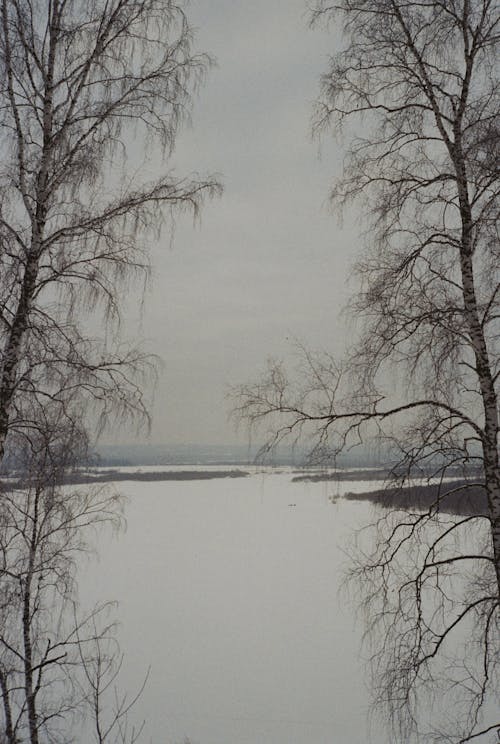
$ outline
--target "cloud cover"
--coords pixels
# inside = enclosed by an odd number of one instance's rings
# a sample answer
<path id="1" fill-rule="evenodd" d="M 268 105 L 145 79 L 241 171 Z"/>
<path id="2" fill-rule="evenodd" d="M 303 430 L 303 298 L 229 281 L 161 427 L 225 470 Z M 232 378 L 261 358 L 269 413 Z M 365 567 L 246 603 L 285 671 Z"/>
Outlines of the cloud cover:
<path id="1" fill-rule="evenodd" d="M 282 359 L 291 353 L 294 338 L 314 348 L 341 350 L 346 340 L 340 312 L 350 294 L 345 283 L 357 244 L 349 222 L 342 230 L 328 207 L 328 192 L 341 167 L 342 149 L 331 136 L 320 144 L 311 138 L 311 116 L 320 76 L 339 40 L 335 30 L 310 29 L 304 0 L 260 0 L 250 3 L 227 0 L 194 0 L 186 10 L 196 33 L 196 48 L 214 55 L 217 63 L 195 101 L 191 126 L 182 132 L 171 163 L 180 171 L 219 172 L 225 187 L 223 198 L 207 204 L 197 225 L 184 216 L 177 221 L 173 243 L 166 233 L 152 249 L 153 274 L 141 313 L 132 298 L 125 314 L 129 335 L 140 339 L 164 360 L 154 398 L 152 442 L 230 443 L 236 439 L 233 426 L 227 421 L 227 386 L 255 378 L 269 356 Z M 122 432 L 121 439 L 131 440 L 132 435 Z"/>

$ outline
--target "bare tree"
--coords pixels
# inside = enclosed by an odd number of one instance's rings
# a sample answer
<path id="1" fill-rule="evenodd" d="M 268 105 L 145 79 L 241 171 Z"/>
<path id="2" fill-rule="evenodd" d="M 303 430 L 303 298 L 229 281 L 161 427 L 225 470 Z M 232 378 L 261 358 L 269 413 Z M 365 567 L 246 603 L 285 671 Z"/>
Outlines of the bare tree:
<path id="1" fill-rule="evenodd" d="M 145 364 L 144 352 L 127 348 L 116 339 L 117 324 L 106 342 L 90 338 L 85 321 L 90 312 L 99 311 L 104 321 L 119 321 L 119 285 L 126 289 L 135 275 L 148 269 L 146 244 L 159 232 L 163 218 L 179 208 L 197 211 L 203 198 L 220 190 L 214 178 L 178 177 L 169 170 L 168 161 L 179 127 L 189 112 L 192 91 L 205 72 L 210 59 L 191 50 L 192 35 L 181 4 L 170 0 L 2 0 L 0 24 L 0 143 L 2 162 L 0 170 L 0 455 L 10 430 L 27 430 L 48 401 L 57 401 L 63 409 L 76 386 L 87 395 L 86 407 L 94 400 L 103 419 L 113 410 L 145 414 L 141 391 L 132 377 Z M 161 176 L 149 182 L 143 171 L 134 179 L 123 168 L 128 149 L 134 142 L 159 147 L 165 162 Z"/>
<path id="2" fill-rule="evenodd" d="M 86 741 L 95 740 L 99 744 L 136 742 L 143 728 L 128 728 L 127 716 L 138 696 L 129 700 L 115 690 L 122 659 L 116 637 L 116 623 L 109 619 L 110 603 L 106 604 L 79 615 L 76 575 L 83 554 L 89 551 L 93 536 L 107 525 L 117 530 L 122 523 L 121 497 L 109 487 L 86 489 L 58 485 L 61 474 L 80 464 L 85 443 L 85 433 L 74 427 L 68 429 L 67 417 L 56 406 L 52 406 L 51 426 L 40 427 L 28 444 L 24 436 L 17 448 L 22 482 L 3 493 L 0 529 L 1 602 L 0 607 L 0 687 L 2 702 L 1 724 L 7 744 L 74 741 L 73 732 L 80 729 Z"/>
<path id="3" fill-rule="evenodd" d="M 500 584 L 500 476 L 498 456 L 499 295 L 498 188 L 498 67 L 496 61 L 500 22 L 498 5 L 490 0 L 425 0 L 416 3 L 397 0 L 320 0 L 312 21 L 343 23 L 345 46 L 332 58 L 323 79 L 315 126 L 320 132 L 333 126 L 339 133 L 348 122 L 350 137 L 343 176 L 333 189 L 332 198 L 340 207 L 355 200 L 368 219 L 367 248 L 355 268 L 361 285 L 350 309 L 361 321 L 361 338 L 345 363 L 304 351 L 298 377 L 290 376 L 280 364 L 272 363 L 261 381 L 238 389 L 235 411 L 249 422 L 271 421 L 271 444 L 288 435 L 310 434 L 316 457 L 328 457 L 372 434 L 385 441 L 392 457 L 400 453 L 394 470 L 403 485 L 415 475 L 438 478 L 439 486 L 431 509 L 395 509 L 378 519 L 371 546 L 358 562 L 354 573 L 365 582 L 376 698 L 391 714 L 401 741 L 420 729 L 423 741 L 489 741 L 498 727 Z M 448 475 L 474 475 L 486 495 L 487 508 L 465 518 L 452 517 L 441 510 Z M 451 712 L 448 729 L 439 705 L 446 693 Z M 428 707 L 433 703 L 437 711 L 434 721 Z M 393 392 L 397 378 L 401 381 L 399 394 Z"/>
<path id="4" fill-rule="evenodd" d="M 69 720 L 86 706 L 92 712 L 97 742 L 135 741 L 138 732 L 126 731 L 127 701 L 117 697 L 114 704 L 102 700 L 114 688 L 117 656 L 112 647 L 112 625 L 99 630 L 98 612 L 83 620 L 70 619 L 75 598 L 75 563 L 86 546 L 87 529 L 119 520 L 115 494 L 60 488 L 66 472 L 84 459 L 89 445 L 85 426 L 107 421 L 111 414 L 129 414 L 138 419 L 147 415 L 140 384 L 151 360 L 143 351 L 120 342 L 120 297 L 136 278 L 148 275 L 147 243 L 159 236 L 162 224 L 184 208 L 196 214 L 205 196 L 215 195 L 221 188 L 213 177 L 176 177 L 168 163 L 180 126 L 188 118 L 192 96 L 210 64 L 209 57 L 192 51 L 192 34 L 181 2 L 163 0 L 0 0 L 0 449 L 0 462 L 9 451 L 19 472 L 19 483 L 2 482 L 0 498 L 0 691 L 2 702 L 1 733 L 8 742 L 70 741 Z M 145 161 L 128 173 L 126 156 L 133 147 L 142 157 L 154 147 L 156 167 Z M 98 321 L 105 330 L 102 339 L 94 339 L 90 330 Z"/>

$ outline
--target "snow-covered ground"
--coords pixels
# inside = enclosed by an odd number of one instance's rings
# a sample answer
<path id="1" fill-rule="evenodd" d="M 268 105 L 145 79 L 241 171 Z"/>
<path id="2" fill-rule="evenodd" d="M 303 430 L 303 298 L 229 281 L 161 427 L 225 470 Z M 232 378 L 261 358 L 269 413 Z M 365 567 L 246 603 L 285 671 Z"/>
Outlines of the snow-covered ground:
<path id="1" fill-rule="evenodd" d="M 80 585 L 83 605 L 109 598 L 119 600 L 120 638 L 126 657 L 120 686 L 134 693 L 150 665 L 149 682 L 135 710 L 135 719 L 147 719 L 144 742 L 174 744 L 188 737 L 195 744 L 367 744 L 367 698 L 363 666 L 359 660 L 361 628 L 355 624 L 353 608 L 339 590 L 346 559 L 342 549 L 354 528 L 365 522 L 372 507 L 365 502 L 330 501 L 345 491 L 367 491 L 373 485 L 366 481 L 342 483 L 291 483 L 293 470 L 285 468 L 264 473 L 254 470 L 248 478 L 205 481 L 123 482 L 118 485 L 127 496 L 127 532 L 111 539 L 108 533 L 98 536 L 99 559 L 83 567 Z M 387 736 L 373 731 L 373 744 L 387 744 Z"/>

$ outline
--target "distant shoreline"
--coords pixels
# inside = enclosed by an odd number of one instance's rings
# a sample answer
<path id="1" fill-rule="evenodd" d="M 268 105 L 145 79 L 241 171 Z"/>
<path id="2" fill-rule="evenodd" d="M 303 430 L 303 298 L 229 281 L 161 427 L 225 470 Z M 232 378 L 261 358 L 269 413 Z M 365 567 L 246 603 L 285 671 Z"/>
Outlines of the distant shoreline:
<path id="1" fill-rule="evenodd" d="M 125 472 L 114 470 L 106 470 L 105 472 L 97 473 L 88 472 L 80 474 L 76 473 L 68 476 L 63 483 L 71 485 L 132 481 L 145 482 L 178 481 L 207 480 L 225 478 L 241 478 L 246 477 L 250 474 L 246 471 L 235 469 L 233 470 L 189 470 L 167 471 L 145 471 Z"/>
<path id="2" fill-rule="evenodd" d="M 90 471 L 72 473 L 67 475 L 59 485 L 88 485 L 130 481 L 141 482 L 182 481 L 207 480 L 226 478 L 241 478 L 249 476 L 249 472 L 238 469 L 228 470 L 189 470 L 167 471 L 139 471 L 126 472 L 110 469 L 99 473 Z M 9 479 L 4 476 L 0 481 L 0 485 L 7 485 L 11 488 L 23 488 L 25 484 L 22 479 L 18 478 Z"/>
<path id="3" fill-rule="evenodd" d="M 439 512 L 467 516 L 486 516 L 488 512 L 486 493 L 483 485 L 478 481 L 457 480 L 439 484 L 422 484 L 398 488 L 390 487 L 359 493 L 348 492 L 340 498 L 352 501 L 369 501 L 388 509 L 402 510 L 415 509 L 419 511 L 427 511 L 439 504 Z"/>
<path id="4" fill-rule="evenodd" d="M 337 470 L 330 472 L 327 470 L 311 473 L 305 472 L 300 475 L 296 475 L 292 478 L 292 482 L 322 482 L 333 481 L 337 482 L 346 481 L 363 481 L 386 480 L 389 475 L 389 470 L 382 468 L 377 469 Z"/>
<path id="5" fill-rule="evenodd" d="M 386 481 L 385 487 L 357 493 L 347 492 L 337 498 L 348 501 L 368 501 L 387 509 L 405 510 L 412 509 L 425 511 L 439 503 L 439 512 L 461 515 L 484 515 L 488 514 L 486 494 L 479 475 L 476 480 L 455 479 L 441 484 L 422 483 L 398 487 L 390 484 L 389 471 L 383 468 L 374 468 L 338 471 L 305 472 L 300 475 L 291 473 L 290 483 L 320 482 L 379 481 Z M 94 485 L 129 482 L 180 482 L 243 478 L 250 476 L 250 471 L 235 467 L 224 469 L 134 470 L 127 472 L 112 468 L 99 470 L 77 471 L 67 475 L 60 486 Z M 18 474 L 13 476 L 0 478 L 0 487 L 5 486 L 11 489 L 23 489 L 27 484 Z M 338 499 L 331 497 L 332 503 Z"/>

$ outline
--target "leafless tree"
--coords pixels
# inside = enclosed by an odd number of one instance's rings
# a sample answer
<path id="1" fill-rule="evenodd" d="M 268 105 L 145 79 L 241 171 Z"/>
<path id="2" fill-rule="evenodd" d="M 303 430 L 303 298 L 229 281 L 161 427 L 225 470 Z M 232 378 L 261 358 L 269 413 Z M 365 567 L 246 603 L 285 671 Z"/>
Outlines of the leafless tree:
<path id="1" fill-rule="evenodd" d="M 119 341 L 120 296 L 148 271 L 147 245 L 159 236 L 162 223 L 184 208 L 196 214 L 204 198 L 221 190 L 214 177 L 176 176 L 168 165 L 179 128 L 189 115 L 191 97 L 210 64 L 208 56 L 192 51 L 192 34 L 181 2 L 167 0 L 0 0 L 0 462 L 10 452 L 20 474 L 16 484 L 3 481 L 0 496 L 0 689 L 3 715 L 0 727 L 8 743 L 69 740 L 67 721 L 85 705 L 93 712 L 97 742 L 134 741 L 137 734 L 125 729 L 128 704 L 122 697 L 104 707 L 102 696 L 114 686 L 116 654 L 107 645 L 108 629 L 99 630 L 97 614 L 72 622 L 67 612 L 74 601 L 74 564 L 86 544 L 86 530 L 106 522 L 117 524 L 116 497 L 103 491 L 60 489 L 64 474 L 85 456 L 88 447 L 86 424 L 104 423 L 112 413 L 147 416 L 140 384 L 150 362 L 146 354 Z M 141 152 L 142 165 L 127 169 L 131 149 Z M 103 339 L 93 338 L 90 329 L 101 323 Z M 155 168 L 144 156 L 154 148 Z"/>
<path id="2" fill-rule="evenodd" d="M 159 232 L 163 218 L 182 208 L 197 211 L 203 198 L 220 190 L 214 178 L 177 177 L 167 165 L 180 125 L 188 114 L 192 92 L 207 68 L 210 59 L 191 50 L 192 34 L 180 2 L 161 0 L 1 0 L 0 22 L 0 298 L 0 455 L 10 430 L 27 430 L 47 401 L 57 401 L 63 409 L 76 386 L 86 393 L 85 407 L 96 401 L 102 421 L 113 410 L 144 414 L 143 398 L 133 375 L 144 366 L 145 354 L 119 343 L 116 323 L 104 342 L 88 336 L 88 314 L 99 312 L 103 322 L 119 320 L 119 288 L 126 289 L 135 276 L 148 268 L 147 245 Z M 160 177 L 149 181 L 145 164 L 135 178 L 122 167 L 133 142 L 153 146 L 165 161 Z"/>
<path id="3" fill-rule="evenodd" d="M 356 564 L 355 573 L 365 584 L 376 699 L 386 707 L 399 728 L 398 741 L 408 741 L 411 733 L 420 730 L 423 741 L 491 741 L 498 724 L 500 585 L 500 476 L 498 454 L 499 297 L 498 186 L 498 44 L 500 27 L 498 4 L 489 0 L 423 0 L 415 3 L 396 0 L 320 0 L 313 13 L 313 23 L 334 22 L 343 25 L 345 46 L 334 55 L 324 76 L 315 121 L 317 131 L 349 129 L 350 139 L 343 173 L 331 196 L 340 207 L 355 200 L 367 218 L 366 250 L 355 266 L 360 288 L 350 308 L 360 321 L 361 337 L 345 363 L 303 350 L 298 378 L 274 362 L 260 381 L 237 390 L 236 412 L 249 422 L 270 421 L 271 444 L 288 435 L 312 435 L 314 456 L 326 458 L 372 434 L 384 440 L 392 457 L 400 453 L 394 470 L 403 485 L 416 475 L 435 476 L 440 482 L 435 502 L 429 510 L 393 510 L 378 519 L 371 547 Z M 469 477 L 473 471 L 486 495 L 487 510 L 462 519 L 442 512 L 440 505 L 447 490 L 446 477 L 460 470 Z M 452 705 L 448 729 L 439 704 L 445 698 Z M 428 707 L 432 702 L 437 710 L 434 720 Z M 401 392 L 393 392 L 399 378 Z"/>
<path id="4" fill-rule="evenodd" d="M 137 697 L 128 700 L 115 690 L 122 659 L 116 638 L 116 623 L 108 618 L 111 605 L 105 604 L 82 615 L 79 609 L 76 579 L 77 569 L 97 532 L 107 526 L 117 529 L 122 524 L 121 499 L 111 488 L 79 488 L 59 485 L 61 474 L 80 464 L 86 434 L 74 427 L 68 430 L 68 420 L 57 406 L 52 406 L 51 425 L 32 433 L 29 445 L 24 436 L 17 449 L 22 482 L 3 491 L 0 524 L 0 688 L 2 704 L 0 726 L 8 744 L 74 741 L 74 732 L 81 729 L 84 740 L 104 744 L 137 742 L 142 728 L 128 728 L 127 716 Z"/>

